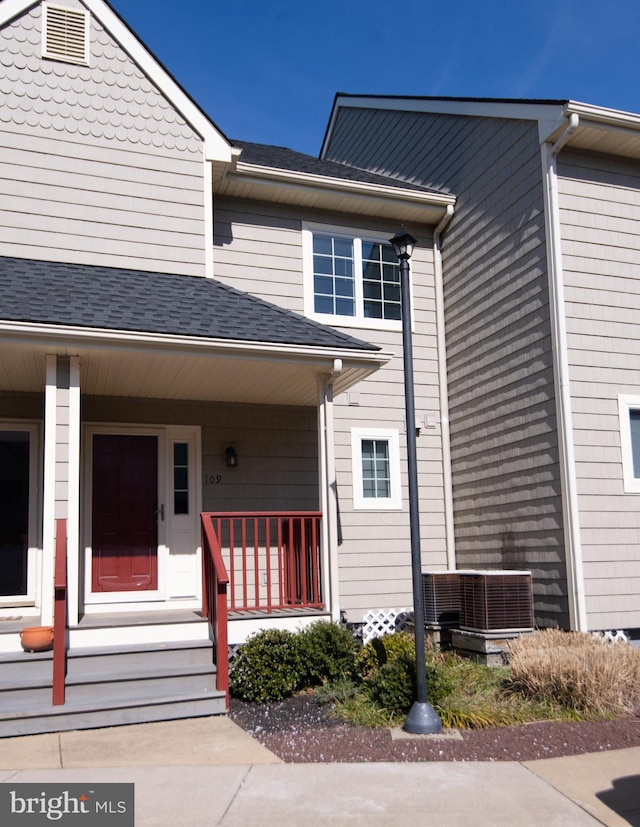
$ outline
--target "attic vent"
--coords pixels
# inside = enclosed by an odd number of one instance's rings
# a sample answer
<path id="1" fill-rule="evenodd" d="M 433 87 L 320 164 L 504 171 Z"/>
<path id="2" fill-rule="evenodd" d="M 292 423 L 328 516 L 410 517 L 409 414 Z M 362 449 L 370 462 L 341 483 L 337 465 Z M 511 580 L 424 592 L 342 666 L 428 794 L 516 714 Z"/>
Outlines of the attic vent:
<path id="1" fill-rule="evenodd" d="M 44 8 L 43 31 L 43 57 L 70 62 L 87 64 L 89 60 L 88 14 L 83 10 L 61 6 L 45 4 Z"/>
<path id="2" fill-rule="evenodd" d="M 460 629 L 481 632 L 518 631 L 533 630 L 533 609 L 532 576 L 530 572 L 516 571 L 481 571 L 472 573 L 460 572 Z"/>

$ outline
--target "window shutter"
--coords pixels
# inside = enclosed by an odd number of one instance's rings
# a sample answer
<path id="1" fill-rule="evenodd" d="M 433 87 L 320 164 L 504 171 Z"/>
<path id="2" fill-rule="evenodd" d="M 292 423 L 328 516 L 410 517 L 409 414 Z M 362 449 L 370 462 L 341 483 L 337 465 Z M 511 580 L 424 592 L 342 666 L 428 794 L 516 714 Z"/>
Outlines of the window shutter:
<path id="1" fill-rule="evenodd" d="M 43 32 L 43 56 L 53 59 L 76 63 L 88 63 L 89 52 L 88 45 L 88 16 L 85 11 L 67 7 L 48 5 L 43 6 L 44 11 Z"/>

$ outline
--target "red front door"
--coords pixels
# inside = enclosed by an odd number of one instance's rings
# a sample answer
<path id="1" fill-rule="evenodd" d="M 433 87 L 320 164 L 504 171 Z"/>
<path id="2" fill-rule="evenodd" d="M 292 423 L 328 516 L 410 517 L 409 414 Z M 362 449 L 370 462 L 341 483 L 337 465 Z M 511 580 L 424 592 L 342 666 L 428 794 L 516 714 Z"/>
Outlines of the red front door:
<path id="1" fill-rule="evenodd" d="M 94 434 L 93 439 L 92 549 L 92 592 L 111 592 L 157 590 L 158 445 L 156 436 Z"/>

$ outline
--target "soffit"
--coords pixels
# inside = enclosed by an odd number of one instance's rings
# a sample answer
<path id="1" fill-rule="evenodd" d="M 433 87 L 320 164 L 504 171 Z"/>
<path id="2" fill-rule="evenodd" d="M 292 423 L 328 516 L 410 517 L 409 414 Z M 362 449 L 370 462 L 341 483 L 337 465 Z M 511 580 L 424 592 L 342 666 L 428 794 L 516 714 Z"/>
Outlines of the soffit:
<path id="1" fill-rule="evenodd" d="M 0 391 L 11 392 L 42 393 L 45 386 L 45 366 L 47 354 L 73 355 L 80 358 L 81 393 L 88 395 L 164 399 L 210 401 L 279 405 L 317 406 L 317 377 L 330 374 L 334 367 L 334 354 L 307 356 L 264 354 L 178 352 L 167 348 L 134 349 L 126 344 L 106 346 L 66 346 L 49 341 L 23 343 L 11 338 L 7 340 L 0 339 Z M 334 386 L 336 394 L 341 393 L 376 370 L 390 355 L 371 354 L 371 359 L 342 359 L 342 370 L 336 378 Z"/>

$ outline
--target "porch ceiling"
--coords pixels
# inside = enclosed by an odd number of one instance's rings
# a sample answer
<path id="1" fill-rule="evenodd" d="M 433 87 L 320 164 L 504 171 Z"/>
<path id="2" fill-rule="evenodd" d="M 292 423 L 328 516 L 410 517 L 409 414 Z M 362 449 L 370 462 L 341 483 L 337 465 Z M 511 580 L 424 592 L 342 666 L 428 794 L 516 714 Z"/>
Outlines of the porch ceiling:
<path id="1" fill-rule="evenodd" d="M 337 395 L 375 371 L 390 355 L 371 352 L 365 359 L 350 359 L 347 354 L 332 353 L 282 354 L 273 352 L 235 353 L 230 349 L 190 352 L 168 347 L 139 349 L 123 346 L 91 346 L 61 347 L 52 343 L 23 343 L 3 341 L 0 337 L 0 391 L 13 392 L 43 393 L 45 385 L 46 354 L 55 354 L 79 356 L 81 392 L 86 395 L 247 403 L 277 405 L 316 406 L 318 401 L 317 376 L 330 374 L 334 367 L 334 359 L 342 357 L 342 370 L 335 378 L 334 389 Z"/>

